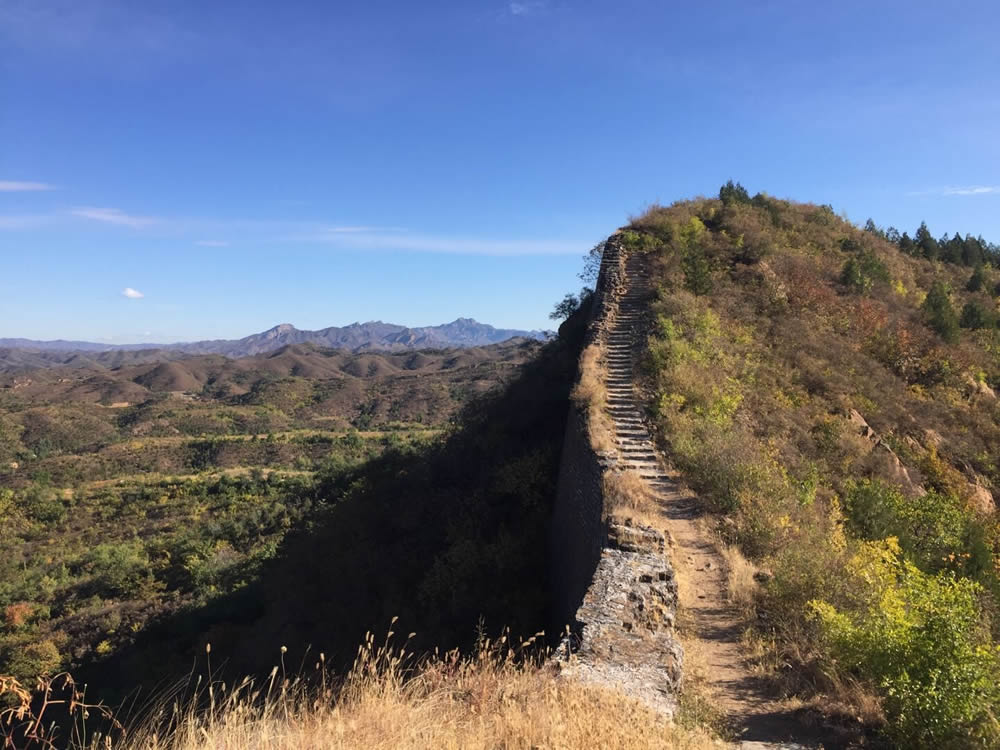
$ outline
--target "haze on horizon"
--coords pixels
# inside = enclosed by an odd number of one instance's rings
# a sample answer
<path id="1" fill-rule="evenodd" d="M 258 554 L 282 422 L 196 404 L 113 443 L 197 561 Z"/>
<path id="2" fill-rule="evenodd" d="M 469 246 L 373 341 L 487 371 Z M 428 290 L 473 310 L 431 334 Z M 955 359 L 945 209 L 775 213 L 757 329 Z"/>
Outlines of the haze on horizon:
<path id="1" fill-rule="evenodd" d="M 0 4 L 0 66 L 4 103 L 0 118 L 0 336 L 132 343 L 238 338 L 285 321 L 308 330 L 372 319 L 425 327 L 467 316 L 503 328 L 544 329 L 553 303 L 578 286 L 579 256 L 649 202 L 712 194 L 729 178 L 775 195 L 830 204 L 858 223 L 867 218 L 911 232 L 924 219 L 935 236 L 958 231 L 1000 240 L 999 50 L 994 39 L 1000 8 L 982 0 L 951 7 L 929 2 L 842 3 L 826 8 L 786 1 L 684 7 L 652 2 L 368 3 L 350 8 L 328 3 L 127 3 L 122 0 L 3 0 Z"/>

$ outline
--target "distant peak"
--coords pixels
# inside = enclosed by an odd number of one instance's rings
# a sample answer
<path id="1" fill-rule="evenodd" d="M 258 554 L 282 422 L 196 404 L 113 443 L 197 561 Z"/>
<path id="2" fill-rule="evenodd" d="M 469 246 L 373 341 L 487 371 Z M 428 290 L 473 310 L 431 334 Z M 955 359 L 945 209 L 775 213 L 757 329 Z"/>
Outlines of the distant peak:
<path id="1" fill-rule="evenodd" d="M 264 333 L 271 334 L 279 334 L 291 332 L 296 330 L 295 326 L 291 324 L 287 323 L 283 323 L 275 326 Z"/>

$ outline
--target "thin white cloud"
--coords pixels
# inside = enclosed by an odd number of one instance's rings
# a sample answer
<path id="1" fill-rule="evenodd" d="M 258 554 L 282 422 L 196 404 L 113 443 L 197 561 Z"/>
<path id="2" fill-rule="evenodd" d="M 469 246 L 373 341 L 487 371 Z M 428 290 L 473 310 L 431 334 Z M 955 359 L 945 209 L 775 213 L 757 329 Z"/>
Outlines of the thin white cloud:
<path id="1" fill-rule="evenodd" d="M 56 188 L 49 184 L 41 182 L 25 181 L 10 181 L 0 180 L 0 192 L 33 192 L 54 190 Z"/>
<path id="2" fill-rule="evenodd" d="M 82 207 L 73 209 L 70 213 L 76 216 L 96 221 L 135 228 L 142 228 L 150 226 L 158 222 L 156 218 L 131 215 L 115 208 Z"/>
<path id="3" fill-rule="evenodd" d="M 907 196 L 972 196 L 977 195 L 1000 194 L 1000 186 L 992 186 L 974 185 L 972 186 L 951 186 L 908 192 Z"/>
<path id="4" fill-rule="evenodd" d="M 142 299 L 145 295 L 141 292 L 131 287 L 127 287 L 121 291 L 121 295 L 127 298 L 132 299 Z"/>
<path id="5" fill-rule="evenodd" d="M 978 195 L 985 194 L 1000 193 L 1000 186 L 967 186 L 963 187 L 948 187 L 943 190 L 945 195 Z"/>
<path id="6" fill-rule="evenodd" d="M 198 240 L 195 244 L 199 246 L 206 247 L 214 247 L 216 248 L 227 247 L 231 244 L 227 241 L 223 240 Z"/>

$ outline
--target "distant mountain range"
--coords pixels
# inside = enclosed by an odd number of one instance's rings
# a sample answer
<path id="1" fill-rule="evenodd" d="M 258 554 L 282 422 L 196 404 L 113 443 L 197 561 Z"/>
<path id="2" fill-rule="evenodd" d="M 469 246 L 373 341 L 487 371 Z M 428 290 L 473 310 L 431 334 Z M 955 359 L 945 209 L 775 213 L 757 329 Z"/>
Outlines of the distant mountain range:
<path id="1" fill-rule="evenodd" d="M 262 354 L 295 344 L 312 344 L 318 346 L 353 351 L 395 351 L 486 346 L 515 338 L 544 340 L 548 332 L 495 328 L 468 318 L 459 318 L 452 322 L 436 326 L 410 328 L 405 326 L 374 321 L 312 331 L 300 330 L 289 324 L 278 325 L 266 331 L 235 340 L 214 340 L 169 344 L 141 344 L 117 345 L 65 340 L 41 341 L 19 338 L 0 338 L 0 349 L 13 349 L 40 352 L 97 352 L 159 350 L 184 354 L 220 354 L 233 359 Z"/>

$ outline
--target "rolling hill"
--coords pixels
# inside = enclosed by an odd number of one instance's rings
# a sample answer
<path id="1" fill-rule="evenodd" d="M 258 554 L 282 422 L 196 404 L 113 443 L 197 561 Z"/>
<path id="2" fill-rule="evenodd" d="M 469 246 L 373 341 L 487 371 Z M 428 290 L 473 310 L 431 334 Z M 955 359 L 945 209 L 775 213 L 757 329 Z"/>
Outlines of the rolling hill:
<path id="1" fill-rule="evenodd" d="M 116 345 L 64 340 L 41 341 L 19 338 L 0 338 L 0 371 L 29 367 L 61 366 L 112 367 L 174 358 L 179 355 L 204 354 L 219 354 L 232 358 L 252 356 L 277 350 L 290 345 L 313 344 L 317 346 L 355 351 L 402 351 L 456 347 L 477 347 L 500 343 L 515 338 L 545 340 L 548 332 L 495 328 L 468 318 L 460 318 L 447 324 L 414 328 L 377 321 L 313 330 L 300 330 L 289 324 L 280 324 L 266 331 L 234 340 L 210 340 L 170 344 L 140 344 Z"/>

